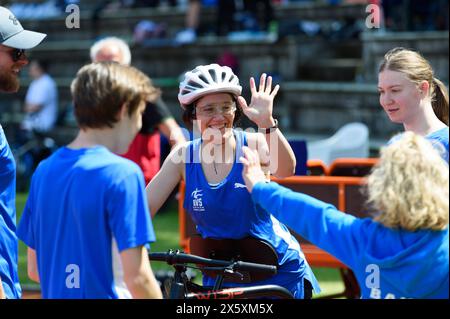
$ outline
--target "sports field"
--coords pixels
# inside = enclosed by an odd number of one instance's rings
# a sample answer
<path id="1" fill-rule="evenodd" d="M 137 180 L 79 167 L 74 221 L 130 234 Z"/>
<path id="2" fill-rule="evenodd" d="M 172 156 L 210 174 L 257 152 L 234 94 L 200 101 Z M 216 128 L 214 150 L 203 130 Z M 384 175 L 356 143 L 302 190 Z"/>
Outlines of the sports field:
<path id="1" fill-rule="evenodd" d="M 157 241 L 151 245 L 152 251 L 166 251 L 169 249 L 175 249 L 179 248 L 178 217 L 175 201 L 172 205 L 168 205 L 166 209 L 157 214 L 153 222 L 157 237 Z M 326 268 L 312 268 L 319 282 L 322 290 L 321 294 L 331 294 L 340 292 L 344 289 L 338 270 Z M 19 242 L 19 275 L 21 284 L 26 288 L 38 288 L 38 285 L 30 280 L 27 275 L 26 258 L 26 246 L 21 242 Z M 28 194 L 19 193 L 16 200 L 17 212 L 17 220 L 19 221 Z M 171 267 L 160 262 L 153 262 L 152 267 L 154 271 L 163 270 L 172 270 Z"/>

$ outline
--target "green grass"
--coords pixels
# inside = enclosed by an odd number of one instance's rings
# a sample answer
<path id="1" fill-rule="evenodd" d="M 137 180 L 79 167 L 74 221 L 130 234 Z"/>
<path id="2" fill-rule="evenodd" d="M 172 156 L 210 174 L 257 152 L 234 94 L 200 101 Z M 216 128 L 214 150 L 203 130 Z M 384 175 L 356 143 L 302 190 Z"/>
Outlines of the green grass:
<path id="1" fill-rule="evenodd" d="M 153 221 L 154 228 L 156 233 L 157 241 L 151 245 L 151 251 L 158 252 L 166 251 L 169 249 L 179 249 L 178 216 L 176 202 L 166 205 L 166 208 L 156 215 Z M 315 297 L 342 292 L 344 289 L 344 285 L 340 279 L 340 275 L 338 269 L 324 268 L 313 268 L 313 272 L 318 280 L 323 293 Z M 32 282 L 27 276 L 26 255 L 26 247 L 23 242 L 19 242 L 19 276 L 21 284 L 25 287 L 29 286 L 36 287 L 36 283 Z M 16 200 L 17 214 L 17 220 L 19 221 L 27 198 L 27 194 L 19 193 Z M 172 270 L 173 268 L 166 264 L 161 262 L 152 262 L 152 267 L 154 271 L 163 270 Z"/>
<path id="2" fill-rule="evenodd" d="M 27 260 L 26 247 L 22 241 L 19 241 L 19 252 L 18 261 L 19 279 L 22 285 L 35 285 L 35 283 L 28 278 L 27 273 Z M 16 196 L 17 223 L 18 225 L 19 220 L 24 208 L 26 200 L 28 194 L 18 193 Z"/>
<path id="3" fill-rule="evenodd" d="M 176 205 L 169 205 L 167 209 L 157 214 L 153 221 L 154 228 L 156 233 L 157 241 L 151 244 L 151 250 L 157 252 L 167 251 L 169 249 L 179 249 L 178 216 L 176 210 Z M 25 286 L 36 286 L 36 284 L 27 277 L 27 259 L 26 246 L 23 242 L 19 241 L 19 256 L 18 265 L 20 282 Z M 26 200 L 28 194 L 18 193 L 16 198 L 17 220 L 19 222 Z M 160 270 L 171 270 L 174 269 L 170 266 L 161 262 L 153 262 L 152 267 L 155 271 Z"/>

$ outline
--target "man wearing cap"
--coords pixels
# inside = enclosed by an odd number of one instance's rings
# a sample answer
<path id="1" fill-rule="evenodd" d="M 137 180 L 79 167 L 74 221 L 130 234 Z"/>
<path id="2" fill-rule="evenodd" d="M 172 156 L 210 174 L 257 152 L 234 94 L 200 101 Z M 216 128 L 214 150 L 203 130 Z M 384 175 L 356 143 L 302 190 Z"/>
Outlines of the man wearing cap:
<path id="1" fill-rule="evenodd" d="M 16 233 L 15 188 L 15 162 L 12 153 L 1 125 L 0 123 L 0 298 L 5 298 L 12 299 L 21 297 L 21 291 L 17 269 L 18 249 L 18 243 Z M 38 45 L 46 36 L 46 34 L 25 30 L 23 28 L 12 12 L 4 7 L 0 6 L 0 92 L 10 93 L 17 92 L 20 86 L 18 75 L 20 70 L 28 63 L 25 53 L 25 49 L 30 49 Z"/>

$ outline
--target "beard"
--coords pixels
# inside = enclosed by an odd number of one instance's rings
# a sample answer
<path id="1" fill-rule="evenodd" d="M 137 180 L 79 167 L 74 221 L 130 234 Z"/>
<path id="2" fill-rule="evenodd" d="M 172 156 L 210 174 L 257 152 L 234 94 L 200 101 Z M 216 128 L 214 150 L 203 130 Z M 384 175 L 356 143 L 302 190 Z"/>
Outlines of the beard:
<path id="1" fill-rule="evenodd" d="M 11 73 L 4 72 L 0 71 L 0 91 L 3 92 L 12 93 L 17 92 L 20 86 L 20 82 L 17 76 Z"/>

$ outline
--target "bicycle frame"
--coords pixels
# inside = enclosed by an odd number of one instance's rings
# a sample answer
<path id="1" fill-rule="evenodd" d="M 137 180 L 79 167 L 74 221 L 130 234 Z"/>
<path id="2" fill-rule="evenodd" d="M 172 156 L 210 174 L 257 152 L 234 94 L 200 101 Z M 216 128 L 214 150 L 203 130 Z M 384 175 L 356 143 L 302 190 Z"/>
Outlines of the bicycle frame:
<path id="1" fill-rule="evenodd" d="M 282 299 L 293 299 L 292 295 L 287 289 L 280 286 L 274 285 L 260 285 L 262 286 L 243 287 L 227 288 L 215 290 L 208 290 L 204 292 L 191 292 L 185 294 L 185 299 L 207 300 L 218 299 L 239 299 L 262 298 L 272 298 L 274 297 Z"/>
<path id="2" fill-rule="evenodd" d="M 168 296 L 171 299 L 194 299 L 199 300 L 222 299 L 276 298 L 289 299 L 294 299 L 293 295 L 285 288 L 275 285 L 268 285 L 222 288 L 225 276 L 229 274 L 235 274 L 239 275 L 239 270 L 267 272 L 274 274 L 276 273 L 276 267 L 271 265 L 256 264 L 239 261 L 227 261 L 204 258 L 195 255 L 185 254 L 179 251 L 170 250 L 166 253 L 149 253 L 149 260 L 164 261 L 175 268 L 175 272 Z M 188 264 L 199 264 L 205 266 L 200 268 L 217 272 L 217 276 L 213 287 L 204 287 L 191 282 L 186 274 L 187 267 L 196 268 L 192 266 L 188 266 Z"/>

